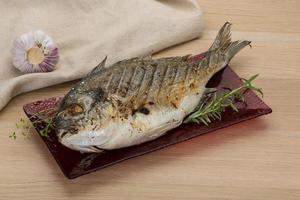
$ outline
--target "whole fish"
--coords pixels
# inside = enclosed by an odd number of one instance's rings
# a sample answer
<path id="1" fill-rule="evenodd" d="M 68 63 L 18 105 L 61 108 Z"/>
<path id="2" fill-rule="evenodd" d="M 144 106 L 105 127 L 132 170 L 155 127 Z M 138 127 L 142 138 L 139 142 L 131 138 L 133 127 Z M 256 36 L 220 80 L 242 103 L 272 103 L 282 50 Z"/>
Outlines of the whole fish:
<path id="1" fill-rule="evenodd" d="M 205 85 L 214 74 L 226 66 L 235 54 L 251 43 L 248 41 L 237 41 L 231 42 L 230 23 L 226 22 L 220 30 L 214 42 L 207 52 L 203 53 L 204 57 L 201 61 L 195 61 L 188 56 L 163 58 L 156 59 L 148 58 L 135 58 L 118 62 L 109 67 L 105 67 L 105 59 L 84 78 L 72 88 L 63 100 L 58 111 L 55 122 L 57 137 L 62 144 L 74 150 L 85 152 L 100 152 L 104 150 L 111 150 L 140 144 L 157 138 L 163 135 L 169 130 L 174 128 L 180 125 L 185 117 L 194 111 L 206 91 Z"/>

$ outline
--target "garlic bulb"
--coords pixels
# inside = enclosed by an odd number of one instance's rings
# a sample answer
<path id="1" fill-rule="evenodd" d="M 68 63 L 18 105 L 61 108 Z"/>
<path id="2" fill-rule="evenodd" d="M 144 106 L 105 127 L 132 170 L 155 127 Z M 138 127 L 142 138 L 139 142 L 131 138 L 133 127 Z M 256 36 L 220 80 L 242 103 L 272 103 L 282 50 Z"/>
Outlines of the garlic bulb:
<path id="1" fill-rule="evenodd" d="M 41 72 L 48 72 L 53 71 L 57 63 L 59 58 L 58 49 L 54 43 L 51 37 L 47 36 L 43 31 L 38 30 L 33 32 L 27 33 L 22 35 L 14 41 L 12 51 L 12 61 L 14 66 L 24 73 Z"/>

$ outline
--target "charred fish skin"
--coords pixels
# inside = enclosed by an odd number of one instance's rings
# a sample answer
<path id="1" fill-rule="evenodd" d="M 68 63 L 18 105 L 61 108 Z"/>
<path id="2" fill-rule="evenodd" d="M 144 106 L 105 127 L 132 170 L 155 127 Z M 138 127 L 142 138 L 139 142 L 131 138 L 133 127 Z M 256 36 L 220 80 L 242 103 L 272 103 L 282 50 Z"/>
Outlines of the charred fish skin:
<path id="1" fill-rule="evenodd" d="M 235 54 L 251 43 L 248 41 L 237 41 L 231 42 L 230 30 L 231 24 L 226 22 L 220 30 L 214 42 L 201 61 L 192 61 L 189 55 L 181 57 L 174 57 L 154 59 L 150 58 L 135 58 L 121 61 L 116 63 L 109 67 L 105 67 L 105 60 L 101 63 L 84 78 L 72 88 L 62 101 L 59 111 L 56 117 L 56 131 L 60 142 L 64 145 L 72 149 L 83 152 L 99 152 L 103 150 L 108 150 L 121 148 L 140 144 L 154 139 L 163 135 L 169 130 L 179 126 L 184 118 L 194 110 L 199 103 L 205 91 L 205 86 L 208 80 L 217 72 L 226 66 Z"/>

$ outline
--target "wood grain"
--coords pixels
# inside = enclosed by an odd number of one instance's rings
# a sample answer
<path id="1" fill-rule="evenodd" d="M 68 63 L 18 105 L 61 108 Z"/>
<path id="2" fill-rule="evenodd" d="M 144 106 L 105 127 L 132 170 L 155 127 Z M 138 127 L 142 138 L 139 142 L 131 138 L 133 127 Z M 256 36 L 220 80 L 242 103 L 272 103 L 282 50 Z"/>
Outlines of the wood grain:
<path id="1" fill-rule="evenodd" d="M 14 128 L 16 120 L 24 116 L 22 109 L 24 103 L 49 97 L 63 95 L 75 82 L 58 85 L 21 95 L 13 99 L 4 110 L 0 112 L 0 150 L 1 154 L 0 165 L 0 199 L 7 200 L 22 199 L 29 200 L 52 199 L 108 199 L 236 199 L 240 200 L 253 199 L 300 199 L 300 46 L 300 2 L 295 0 L 282 1 L 276 0 L 215 1 L 199 0 L 200 5 L 203 9 L 206 26 L 202 38 L 165 50 L 156 56 L 165 56 L 180 55 L 205 51 L 211 43 L 219 27 L 226 21 L 230 21 L 234 24 L 233 29 L 233 38 L 253 40 L 253 48 L 243 50 L 237 57 L 232 60 L 231 65 L 239 75 L 246 77 L 257 73 L 261 74 L 255 83 L 263 88 L 265 95 L 264 100 L 275 110 L 271 115 L 223 129 L 159 151 L 136 158 L 79 178 L 71 181 L 66 179 L 61 173 L 55 162 L 39 138 L 35 134 L 29 139 L 18 138 L 15 142 L 7 137 Z"/>

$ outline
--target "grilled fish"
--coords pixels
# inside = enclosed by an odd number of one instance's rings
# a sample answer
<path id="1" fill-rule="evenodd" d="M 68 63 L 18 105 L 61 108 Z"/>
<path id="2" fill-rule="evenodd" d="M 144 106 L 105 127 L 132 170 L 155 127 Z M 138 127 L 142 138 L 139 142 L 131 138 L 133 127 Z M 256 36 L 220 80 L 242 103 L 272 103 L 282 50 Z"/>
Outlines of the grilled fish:
<path id="1" fill-rule="evenodd" d="M 227 65 L 234 55 L 247 45 L 250 45 L 250 41 L 231 41 L 231 37 L 230 30 L 231 24 L 226 22 L 220 30 L 214 42 L 207 52 L 203 53 L 204 57 L 201 61 L 195 61 L 188 56 L 153 59 L 149 57 L 123 60 L 114 64 L 109 67 L 105 67 L 105 59 L 84 78 L 73 87 L 65 97 L 62 102 L 55 120 L 56 131 L 59 141 L 64 145 L 74 150 L 82 152 L 100 152 L 104 150 L 111 150 L 140 144 L 157 138 L 163 135 L 169 130 L 174 128 L 180 125 L 185 117 L 195 110 L 206 90 L 205 85 L 212 76 Z"/>

